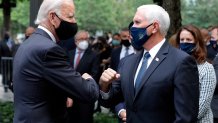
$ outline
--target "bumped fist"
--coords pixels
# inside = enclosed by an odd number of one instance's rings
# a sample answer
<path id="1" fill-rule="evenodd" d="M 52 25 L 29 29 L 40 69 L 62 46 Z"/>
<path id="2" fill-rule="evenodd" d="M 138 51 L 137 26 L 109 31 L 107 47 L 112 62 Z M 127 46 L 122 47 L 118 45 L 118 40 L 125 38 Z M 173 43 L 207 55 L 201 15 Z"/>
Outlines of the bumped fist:
<path id="1" fill-rule="evenodd" d="M 113 82 L 112 81 L 116 80 L 120 78 L 120 74 L 117 73 L 117 72 L 110 68 L 109 68 L 105 70 L 102 74 L 100 78 L 100 79 L 99 83 L 102 91 L 106 92 L 110 89 L 108 89 L 109 85 Z"/>

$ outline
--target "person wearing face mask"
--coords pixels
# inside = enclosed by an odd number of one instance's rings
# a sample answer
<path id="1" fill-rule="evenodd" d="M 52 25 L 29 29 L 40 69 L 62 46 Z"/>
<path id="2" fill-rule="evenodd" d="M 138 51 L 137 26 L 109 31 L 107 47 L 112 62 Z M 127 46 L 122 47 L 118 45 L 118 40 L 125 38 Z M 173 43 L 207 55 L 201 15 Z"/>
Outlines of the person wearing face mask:
<path id="1" fill-rule="evenodd" d="M 129 29 L 125 28 L 121 30 L 120 34 L 121 42 L 120 41 L 121 46 L 112 50 L 111 56 L 111 60 L 110 67 L 111 68 L 115 70 L 117 70 L 118 65 L 121 59 L 133 53 L 134 53 L 134 48 L 131 46 L 130 39 Z"/>
<path id="2" fill-rule="evenodd" d="M 199 77 L 199 81 L 200 85 L 199 87 L 200 93 L 199 104 L 198 123 L 213 123 L 213 116 L 212 111 L 210 106 L 211 102 L 214 92 L 216 85 L 216 76 L 215 71 L 212 64 L 208 63 L 206 60 L 206 50 L 205 43 L 201 34 L 200 30 L 196 27 L 192 25 L 186 25 L 180 28 L 179 30 L 176 39 L 176 41 L 179 45 L 181 50 L 185 51 L 187 53 L 192 56 L 196 60 L 198 68 Z"/>
<path id="3" fill-rule="evenodd" d="M 120 34 L 118 33 L 114 33 L 112 37 L 112 42 L 111 42 L 113 50 L 114 49 L 120 47 L 120 42 L 121 38 L 120 40 Z"/>
<path id="4" fill-rule="evenodd" d="M 218 27 L 217 26 L 213 26 L 210 30 L 210 38 L 209 45 L 207 45 L 207 57 L 212 63 L 213 61 L 213 60 L 217 54 L 218 52 L 218 43 L 217 45 L 218 37 Z"/>
<path id="5" fill-rule="evenodd" d="M 89 47 L 88 41 L 89 39 L 89 34 L 87 31 L 81 30 L 83 31 L 80 31 L 75 35 L 75 39 L 76 49 L 69 51 L 70 62 L 73 68 L 81 74 L 87 73 L 91 75 L 97 82 L 99 78 L 98 79 L 99 65 L 100 63 L 99 58 L 96 52 L 92 51 Z M 94 103 L 84 103 L 78 100 L 71 98 L 73 99 L 68 98 L 68 107 L 69 119 L 68 123 L 74 123 L 72 122 L 81 123 L 93 123 Z"/>
<path id="6" fill-rule="evenodd" d="M 75 8 L 73 0 L 44 0 L 41 5 L 38 12 L 37 18 L 35 22 L 38 26 L 33 34 L 23 43 L 19 47 L 13 60 L 13 67 L 14 111 L 14 116 L 13 123 L 28 123 L 32 122 L 37 123 L 66 123 L 67 113 L 66 103 L 67 97 L 69 97 L 84 103 L 94 103 L 98 99 L 99 93 L 99 88 L 95 80 L 87 73 L 81 74 L 74 69 L 67 61 L 68 57 L 64 49 L 57 44 L 58 42 L 72 38 L 77 33 L 77 26 L 75 18 Z"/>
<path id="7" fill-rule="evenodd" d="M 214 55 L 216 55 L 216 52 L 212 46 L 211 44 L 210 46 L 210 42 L 211 36 L 208 30 L 208 29 L 203 28 L 199 31 L 201 31 L 201 34 L 205 44 L 207 52 L 207 60 L 209 63 L 213 63 L 212 62 L 214 58 Z"/>
<path id="8" fill-rule="evenodd" d="M 108 107 L 115 105 L 124 100 L 126 107 L 126 122 L 129 123 L 193 123 L 197 122 L 199 98 L 199 82 L 197 65 L 195 61 L 191 56 L 180 50 L 169 45 L 165 38 L 170 25 L 170 19 L 168 13 L 162 7 L 153 4 L 143 5 L 138 8 L 134 16 L 133 21 L 134 23 L 130 30 L 132 39 L 131 42 L 134 48 L 140 50 L 135 54 L 130 55 L 124 58 L 120 61 L 118 71 L 109 68 L 102 73 L 99 83 L 100 87 L 100 101 L 103 106 Z"/>

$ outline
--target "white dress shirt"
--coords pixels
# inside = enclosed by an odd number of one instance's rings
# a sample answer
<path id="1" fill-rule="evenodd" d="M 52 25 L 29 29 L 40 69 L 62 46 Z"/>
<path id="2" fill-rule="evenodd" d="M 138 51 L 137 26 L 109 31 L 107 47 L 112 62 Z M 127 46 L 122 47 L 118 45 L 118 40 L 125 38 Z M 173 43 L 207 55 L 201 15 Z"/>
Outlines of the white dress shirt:
<path id="1" fill-rule="evenodd" d="M 160 49 L 163 44 L 164 44 L 165 40 L 164 38 L 163 40 L 156 45 L 151 49 L 150 49 L 149 53 L 151 57 L 148 58 L 147 68 L 148 68 L 154 58 L 157 59 L 159 58 L 155 58 L 156 55 Z M 142 64 L 143 59 L 144 58 L 142 57 L 137 68 L 137 69 L 134 79 L 134 86 L 135 84 L 135 83 L 137 76 Z M 144 55 L 147 51 L 144 49 L 143 57 L 144 56 Z"/>
<path id="2" fill-rule="evenodd" d="M 122 46 L 120 56 L 120 60 L 125 57 L 126 49 L 127 47 L 123 45 Z M 128 55 L 132 54 L 133 52 L 134 54 L 134 48 L 130 45 L 128 48 Z"/>

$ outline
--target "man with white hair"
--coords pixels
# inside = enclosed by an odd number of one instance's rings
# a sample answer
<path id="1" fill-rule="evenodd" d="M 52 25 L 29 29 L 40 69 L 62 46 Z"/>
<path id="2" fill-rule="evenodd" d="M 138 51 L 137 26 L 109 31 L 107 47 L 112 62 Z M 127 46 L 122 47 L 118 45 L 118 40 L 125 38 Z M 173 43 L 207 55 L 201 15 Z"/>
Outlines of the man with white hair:
<path id="1" fill-rule="evenodd" d="M 187 54 L 170 46 L 164 37 L 166 36 L 170 23 L 169 15 L 162 7 L 155 5 L 143 5 L 138 8 L 133 19 L 134 23 L 130 30 L 131 31 L 132 43 L 133 47 L 140 50 L 137 54 L 133 54 L 120 61 L 118 72 L 111 69 L 110 68 L 104 71 L 100 79 L 101 98 L 100 100 L 103 106 L 112 106 L 124 100 L 126 107 L 126 122 L 129 123 L 193 123 L 197 121 L 198 111 L 199 89 L 198 69 L 195 60 Z"/>
<path id="2" fill-rule="evenodd" d="M 75 71 L 67 61 L 68 58 L 64 50 L 56 43 L 60 41 L 68 39 L 74 37 L 77 31 L 77 25 L 75 19 L 75 9 L 74 4 L 72 0 L 44 0 L 39 10 L 36 22 L 39 25 L 35 32 L 20 46 L 14 58 L 14 68 L 13 72 L 14 90 L 14 108 L 15 110 L 13 123 L 65 123 L 67 115 L 66 110 L 66 102 L 67 96 L 74 99 L 86 103 L 91 103 L 95 102 L 98 98 L 99 92 L 98 86 L 94 80 L 90 75 L 85 73 L 81 76 L 78 72 Z"/>

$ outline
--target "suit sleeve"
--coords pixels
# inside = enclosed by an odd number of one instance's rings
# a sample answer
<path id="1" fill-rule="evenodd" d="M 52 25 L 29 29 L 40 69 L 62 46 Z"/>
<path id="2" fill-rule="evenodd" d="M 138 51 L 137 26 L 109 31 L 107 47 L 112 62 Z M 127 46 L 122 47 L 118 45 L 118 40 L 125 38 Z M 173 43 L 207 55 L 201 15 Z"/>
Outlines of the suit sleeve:
<path id="1" fill-rule="evenodd" d="M 216 85 L 216 77 L 214 69 L 212 65 L 210 66 L 205 67 L 205 69 L 201 70 L 201 73 L 199 74 L 202 74 L 200 79 L 200 95 L 199 106 L 199 110 L 198 119 L 200 119 L 204 117 L 211 105 L 211 101 L 213 96 Z"/>
<path id="2" fill-rule="evenodd" d="M 72 68 L 68 62 L 67 61 L 67 57 L 64 51 L 64 50 L 57 46 L 54 47 L 48 50 L 44 58 L 44 74 L 45 72 L 44 78 L 45 78 L 55 87 L 61 90 L 66 93 L 66 96 L 68 96 L 74 99 L 77 99 L 83 102 L 94 102 L 98 99 L 99 93 L 99 88 L 95 81 L 93 79 L 89 79 L 87 80 L 83 79 L 79 73 L 72 69 Z"/>
<path id="3" fill-rule="evenodd" d="M 120 110 L 125 109 L 127 109 L 125 107 L 125 103 L 123 102 L 121 102 L 115 106 L 115 109 L 116 115 L 120 116 L 119 115 Z"/>
<path id="4" fill-rule="evenodd" d="M 195 60 L 189 56 L 188 56 L 180 62 L 175 73 L 174 86 L 174 100 L 176 120 L 175 119 L 174 123 L 195 123 L 197 120 L 199 104 L 199 78 L 197 66 Z"/>

